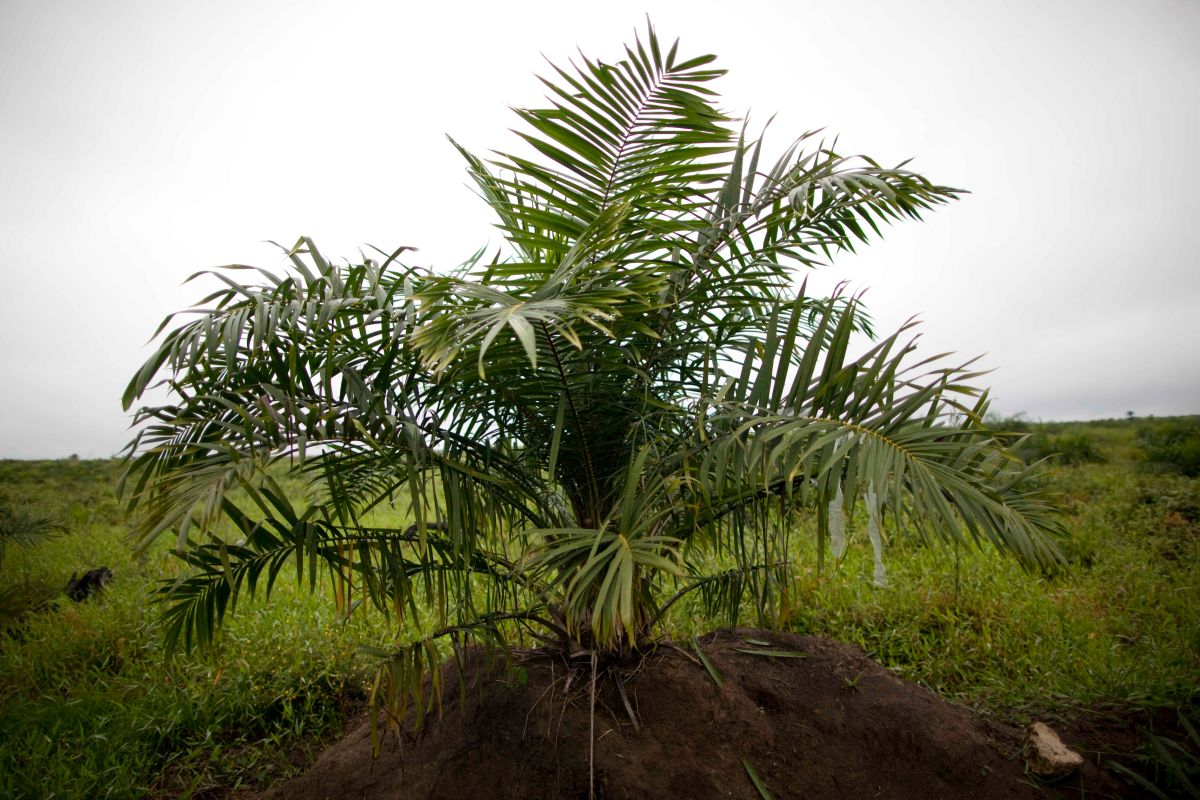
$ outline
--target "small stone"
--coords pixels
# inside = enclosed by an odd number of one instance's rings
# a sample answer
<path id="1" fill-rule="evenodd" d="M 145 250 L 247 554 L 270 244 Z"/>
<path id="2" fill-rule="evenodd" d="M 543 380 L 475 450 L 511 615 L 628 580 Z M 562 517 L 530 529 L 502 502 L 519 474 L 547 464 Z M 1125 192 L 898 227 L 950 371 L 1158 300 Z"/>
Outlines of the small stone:
<path id="1" fill-rule="evenodd" d="M 1041 778 L 1060 778 L 1070 774 L 1083 764 L 1084 758 L 1066 746 L 1052 729 L 1042 722 L 1034 722 L 1025 729 L 1024 746 L 1024 753 L 1029 770 Z"/>

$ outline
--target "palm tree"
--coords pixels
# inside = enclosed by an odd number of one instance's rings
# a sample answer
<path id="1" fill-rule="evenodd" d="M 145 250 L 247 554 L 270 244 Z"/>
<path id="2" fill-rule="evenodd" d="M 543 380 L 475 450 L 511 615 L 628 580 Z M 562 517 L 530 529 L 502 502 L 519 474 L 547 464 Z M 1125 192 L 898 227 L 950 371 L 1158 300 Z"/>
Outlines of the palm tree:
<path id="1" fill-rule="evenodd" d="M 910 325 L 851 356 L 852 337 L 870 328 L 856 296 L 812 297 L 794 281 L 797 268 L 813 267 L 880 234 L 881 224 L 911 218 L 960 194 L 905 169 L 842 154 L 809 132 L 768 163 L 762 141 L 716 109 L 712 56 L 682 59 L 649 29 L 613 64 L 587 59 L 550 71 L 547 108 L 520 110 L 522 150 L 481 159 L 458 146 L 481 196 L 495 212 L 506 244 L 490 259 L 481 251 L 454 272 L 436 272 L 403 264 L 405 247 L 350 266 L 332 263 L 306 238 L 286 251 L 293 267 L 283 274 L 238 265 L 210 273 L 222 282 L 182 325 L 164 320 L 159 345 L 124 393 L 127 410 L 161 377 L 173 400 L 138 410 L 123 483 L 144 544 L 171 530 L 193 572 L 166 587 L 169 646 L 207 641 L 241 593 L 272 584 L 286 563 L 311 584 L 330 575 L 338 607 L 347 614 L 363 601 L 400 621 L 430 610 L 438 621 L 410 636 L 381 673 L 395 690 L 436 661 L 440 636 L 504 642 L 525 631 L 569 651 L 619 658 L 647 645 L 670 603 L 696 589 L 712 613 L 748 607 L 769 620 L 787 589 L 798 511 L 816 509 L 818 552 L 842 555 L 846 512 L 865 501 L 880 582 L 882 531 L 947 544 L 992 544 L 1035 566 L 1056 562 L 1052 508 L 984 422 L 985 397 L 969 384 L 979 373 L 937 358 L 914 361 Z M 372 511 L 398 505 L 413 524 L 381 528 Z M 284 470 L 307 488 L 301 503 L 280 486 Z"/>

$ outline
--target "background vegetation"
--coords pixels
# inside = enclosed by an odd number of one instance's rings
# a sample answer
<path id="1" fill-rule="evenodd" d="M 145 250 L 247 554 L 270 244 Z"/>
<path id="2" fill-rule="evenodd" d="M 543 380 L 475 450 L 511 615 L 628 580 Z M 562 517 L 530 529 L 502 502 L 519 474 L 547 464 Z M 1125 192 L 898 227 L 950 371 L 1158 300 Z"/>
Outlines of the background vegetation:
<path id="1" fill-rule="evenodd" d="M 360 610 L 346 619 L 326 597 L 282 577 L 270 606 L 251 602 L 230 619 L 212 649 L 166 662 L 157 609 L 148 599 L 160 580 L 179 576 L 181 565 L 164 542 L 140 559 L 132 559 L 113 486 L 119 467 L 115 462 L 0 462 L 0 508 L 61 521 L 69 533 L 27 545 L 12 543 L 0 568 L 0 592 L 10 592 L 15 614 L 0 637 L 0 797 L 214 797 L 264 785 L 296 770 L 363 705 L 371 660 L 358 654 L 358 644 L 388 645 L 386 627 Z M 1121 716 L 1135 709 L 1170 709 L 1196 722 L 1200 666 L 1200 483 L 1190 459 L 1200 445 L 1200 418 L 1044 424 L 1010 421 L 1004 426 L 1034 434 L 1026 444 L 1028 455 L 1065 454 L 1046 479 L 1066 500 L 1069 568 L 1063 575 L 1030 574 L 996 552 L 922 547 L 899 537 L 886 549 L 890 588 L 873 587 L 871 553 L 854 547 L 840 564 L 828 557 L 819 575 L 812 540 L 815 521 L 801 519 L 795 542 L 798 578 L 776 623 L 793 630 L 856 642 L 890 668 L 944 696 L 1014 723 L 1036 717 Z M 71 574 L 102 565 L 112 568 L 116 577 L 101 595 L 83 604 L 70 603 L 61 594 Z M 677 638 L 724 624 L 703 614 L 698 599 L 675 605 L 666 629 Z M 1170 793 L 1175 783 L 1149 747 L 1144 753 L 1113 754 Z M 850 536 L 866 536 L 866 520 L 852 520 Z"/>

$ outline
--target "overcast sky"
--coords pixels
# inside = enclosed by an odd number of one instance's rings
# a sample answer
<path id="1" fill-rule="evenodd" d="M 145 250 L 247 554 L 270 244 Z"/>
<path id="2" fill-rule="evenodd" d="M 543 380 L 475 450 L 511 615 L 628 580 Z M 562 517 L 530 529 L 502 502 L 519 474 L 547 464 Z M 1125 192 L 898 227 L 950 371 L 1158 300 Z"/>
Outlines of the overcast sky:
<path id="1" fill-rule="evenodd" d="M 996 412 L 1047 420 L 1200 413 L 1200 8 L 1198 0 L 836 1 L 744 2 L 569 3 L 235 2 L 4 0 L 0 5 L 0 371 L 0 458 L 105 457 L 118 452 L 130 436 L 119 398 L 125 382 L 148 353 L 147 339 L 164 315 L 197 299 L 205 287 L 179 284 L 197 269 L 233 262 L 280 266 L 279 252 L 263 241 L 313 236 L 326 254 L 355 257 L 361 245 L 420 247 L 416 263 L 451 266 L 497 236 L 444 133 L 477 151 L 513 146 L 511 106 L 539 103 L 543 56 L 562 63 L 576 50 L 614 61 L 649 11 L 661 38 L 681 37 L 681 54 L 717 53 L 730 74 L 720 83 L 724 109 L 762 121 L 779 112 L 770 132 L 778 148 L 811 127 L 839 134 L 841 148 L 893 163 L 913 156 L 916 171 L 973 193 L 926 219 L 887 230 L 885 239 L 813 277 L 825 289 L 844 279 L 868 290 L 868 305 L 883 329 L 920 316 L 926 350 L 985 356 Z"/>

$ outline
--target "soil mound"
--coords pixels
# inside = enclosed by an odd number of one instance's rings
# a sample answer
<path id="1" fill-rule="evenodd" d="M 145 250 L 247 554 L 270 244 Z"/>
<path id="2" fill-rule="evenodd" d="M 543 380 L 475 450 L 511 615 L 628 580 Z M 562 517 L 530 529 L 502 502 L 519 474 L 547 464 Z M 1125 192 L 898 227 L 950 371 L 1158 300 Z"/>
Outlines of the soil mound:
<path id="1" fill-rule="evenodd" d="M 940 800 L 1099 796 L 1121 796 L 1121 787 L 1089 763 L 1068 780 L 1047 786 L 1024 772 L 1019 731 L 983 719 L 893 675 L 856 648 L 822 639 L 749 629 L 720 632 L 700 639 L 703 654 L 722 680 L 720 686 L 690 648 L 663 645 L 640 664 L 624 670 L 624 699 L 612 675 L 600 672 L 595 688 L 593 741 L 591 673 L 540 650 L 516 653 L 513 669 L 488 664 L 480 653 L 472 653 L 462 677 L 454 667 L 443 675 L 443 711 L 417 732 L 409 728 L 386 737 L 379 758 L 373 758 L 366 720 L 327 750 L 310 771 L 268 792 L 263 800 L 493 798 L 528 800 L 588 797 L 591 784 L 596 798 L 877 798 Z"/>

